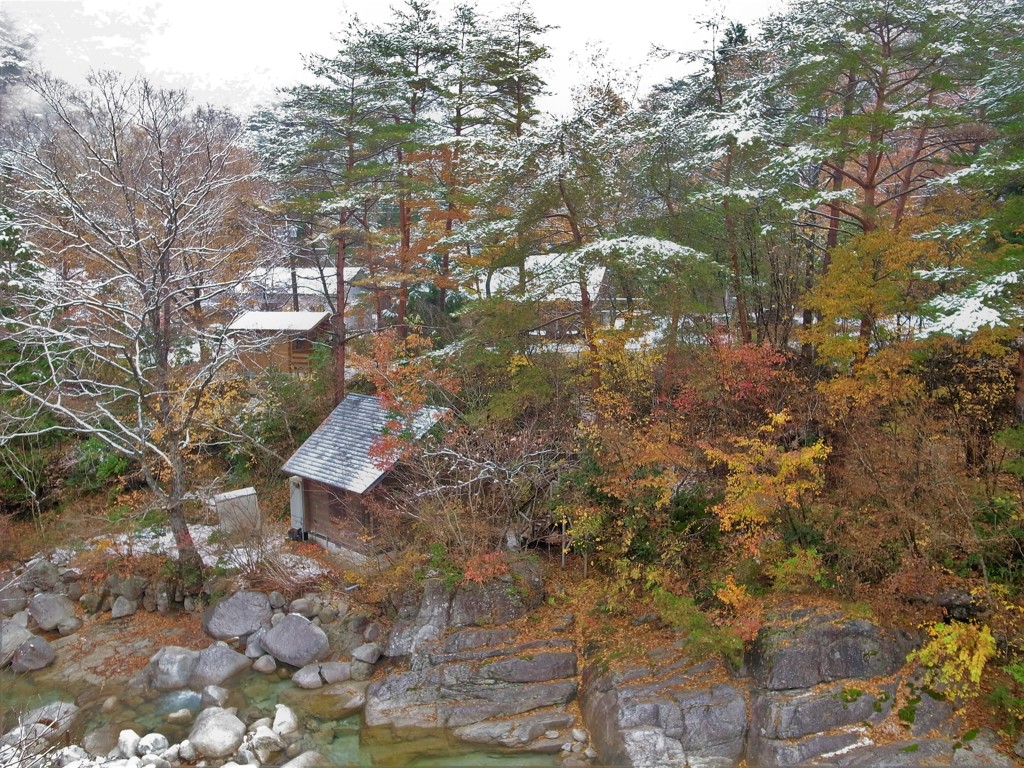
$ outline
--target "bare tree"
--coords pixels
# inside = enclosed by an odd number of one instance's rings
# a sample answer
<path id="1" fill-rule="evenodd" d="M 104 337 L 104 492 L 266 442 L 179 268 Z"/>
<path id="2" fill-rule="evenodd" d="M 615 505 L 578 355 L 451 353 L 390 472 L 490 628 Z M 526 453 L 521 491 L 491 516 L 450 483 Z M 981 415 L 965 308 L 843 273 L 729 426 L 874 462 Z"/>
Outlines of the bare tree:
<path id="1" fill-rule="evenodd" d="M 202 565 L 185 520 L 184 504 L 189 496 L 189 461 L 204 445 L 217 441 L 215 402 L 230 385 L 231 362 L 237 357 L 221 330 L 230 318 L 233 289 L 245 268 L 250 268 L 258 231 L 256 198 L 260 192 L 256 170 L 240 145 L 241 126 L 228 114 L 192 106 L 184 92 L 157 90 L 145 81 L 126 81 L 112 73 L 92 75 L 85 91 L 44 75 L 31 78 L 29 85 L 47 106 L 45 117 L 22 118 L 4 152 L 12 181 L 11 206 L 41 254 L 39 278 L 22 292 L 18 308 L 2 332 L 15 342 L 35 374 L 27 379 L 0 369 L 0 386 L 18 396 L 29 412 L 49 412 L 63 429 L 93 436 L 134 461 L 165 510 L 176 540 L 183 573 L 200 574 Z"/>

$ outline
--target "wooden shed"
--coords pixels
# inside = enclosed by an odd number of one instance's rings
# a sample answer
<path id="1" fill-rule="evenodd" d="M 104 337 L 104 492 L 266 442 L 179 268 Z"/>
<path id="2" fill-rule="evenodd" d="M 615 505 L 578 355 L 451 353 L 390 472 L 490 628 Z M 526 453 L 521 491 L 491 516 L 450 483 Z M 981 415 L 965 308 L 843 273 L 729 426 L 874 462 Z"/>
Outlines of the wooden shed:
<path id="1" fill-rule="evenodd" d="M 250 370 L 273 368 L 292 374 L 309 374 L 311 370 L 311 356 L 315 340 L 326 337 L 330 329 L 330 312 L 247 311 L 234 320 L 228 327 L 229 332 L 240 347 L 243 364 Z"/>
<path id="2" fill-rule="evenodd" d="M 283 471 L 291 475 L 291 526 L 304 537 L 364 554 L 374 549 L 379 527 L 364 502 L 367 495 L 384 482 L 394 465 L 382 464 L 380 458 L 374 456 L 373 448 L 391 418 L 377 397 L 350 393 L 344 400 L 284 464 Z M 421 437 L 440 420 L 445 411 L 426 407 L 418 413 L 413 421 L 412 432 L 416 438 Z"/>

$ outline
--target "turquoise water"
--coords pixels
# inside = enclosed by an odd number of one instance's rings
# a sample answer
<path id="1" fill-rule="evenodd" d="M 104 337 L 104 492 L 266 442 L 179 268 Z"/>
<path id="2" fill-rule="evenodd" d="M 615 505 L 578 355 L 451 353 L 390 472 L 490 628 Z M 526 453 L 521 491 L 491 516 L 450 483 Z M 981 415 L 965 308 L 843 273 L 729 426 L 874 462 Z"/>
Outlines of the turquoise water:
<path id="1" fill-rule="evenodd" d="M 339 719 L 318 719 L 303 711 L 290 681 L 252 673 L 233 683 L 229 706 L 237 706 L 241 718 L 247 722 L 262 717 L 273 717 L 279 696 L 283 694 L 298 716 L 303 730 L 304 748 L 318 750 L 339 768 L 443 768 L 551 768 L 559 764 L 554 756 L 511 751 L 483 750 L 459 742 L 442 731 L 414 731 L 397 734 L 387 729 L 364 729 L 358 714 Z M 28 676 L 15 676 L 7 671 L 0 673 L 0 725 L 4 731 L 14 726 L 17 714 L 54 701 L 73 699 L 85 712 L 80 725 L 71 736 L 71 742 L 78 742 L 85 734 L 101 729 L 113 739 L 123 728 L 131 728 L 141 734 L 154 731 L 162 733 L 173 743 L 186 739 L 191 726 L 170 724 L 166 720 L 167 714 L 185 708 L 199 712 L 200 695 L 191 691 L 178 691 L 140 696 L 127 695 L 105 714 L 100 707 L 110 693 L 79 689 L 41 688 Z"/>

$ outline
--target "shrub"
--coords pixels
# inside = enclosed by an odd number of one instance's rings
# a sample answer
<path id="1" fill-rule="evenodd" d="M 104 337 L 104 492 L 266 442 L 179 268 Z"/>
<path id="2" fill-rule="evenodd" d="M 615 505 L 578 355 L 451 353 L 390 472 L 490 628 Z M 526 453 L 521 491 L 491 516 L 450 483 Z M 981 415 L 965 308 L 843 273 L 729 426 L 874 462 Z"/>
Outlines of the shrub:
<path id="1" fill-rule="evenodd" d="M 924 681 L 927 686 L 944 689 L 952 698 L 964 698 L 978 694 L 982 674 L 986 664 L 996 654 L 996 642 L 988 626 L 955 622 L 949 624 L 937 623 L 927 627 L 927 634 L 931 637 L 920 650 L 911 653 L 910 659 L 919 661 L 926 669 Z"/>

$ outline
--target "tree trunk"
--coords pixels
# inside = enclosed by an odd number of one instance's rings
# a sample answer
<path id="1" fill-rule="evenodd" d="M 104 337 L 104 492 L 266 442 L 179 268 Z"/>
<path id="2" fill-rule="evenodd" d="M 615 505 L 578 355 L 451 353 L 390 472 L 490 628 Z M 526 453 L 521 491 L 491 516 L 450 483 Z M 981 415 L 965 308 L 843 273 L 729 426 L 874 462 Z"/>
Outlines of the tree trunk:
<path id="1" fill-rule="evenodd" d="M 346 372 L 346 327 L 347 293 L 344 272 L 346 265 L 346 253 L 347 241 L 345 236 L 341 235 L 338 240 L 336 263 L 336 311 L 334 319 L 335 338 L 334 353 L 334 402 L 336 406 L 344 400 L 346 392 L 345 376 Z M 344 214 L 342 214 L 342 226 L 344 223 Z"/>

